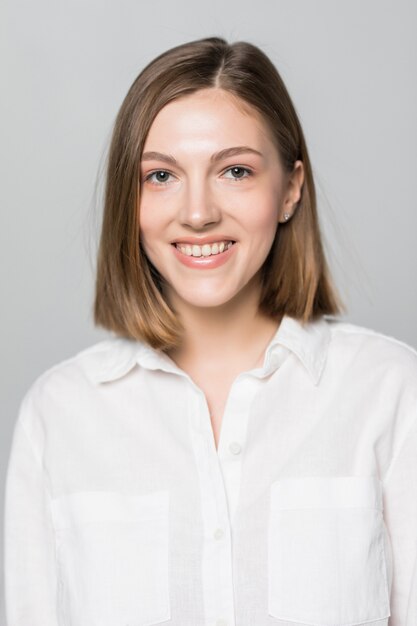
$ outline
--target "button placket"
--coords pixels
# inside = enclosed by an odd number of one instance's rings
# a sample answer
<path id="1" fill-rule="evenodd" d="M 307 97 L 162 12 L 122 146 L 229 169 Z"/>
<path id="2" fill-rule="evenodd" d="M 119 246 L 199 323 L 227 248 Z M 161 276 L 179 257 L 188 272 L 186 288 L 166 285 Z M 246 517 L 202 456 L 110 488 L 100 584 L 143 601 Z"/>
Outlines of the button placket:
<path id="1" fill-rule="evenodd" d="M 227 619 L 227 626 L 235 626 L 231 536 L 228 507 L 225 487 L 218 456 L 213 445 L 213 439 L 206 400 L 202 391 L 195 387 L 196 392 L 193 400 L 189 405 L 190 432 L 194 451 L 194 456 L 199 475 L 204 536 L 202 560 L 202 576 L 206 625 L 214 625 L 218 619 Z"/>
<path id="2" fill-rule="evenodd" d="M 229 444 L 229 450 L 231 454 L 236 455 L 240 454 L 241 450 L 242 449 L 240 444 L 237 442 L 235 441 Z"/>
<path id="3" fill-rule="evenodd" d="M 221 528 L 217 528 L 214 532 L 213 535 L 214 539 L 218 540 L 223 538 L 224 534 L 224 532 Z"/>
<path id="4" fill-rule="evenodd" d="M 239 495 L 244 447 L 246 443 L 248 425 L 251 406 L 255 396 L 262 383 L 257 377 L 244 373 L 237 377 L 230 390 L 223 417 L 221 439 L 223 446 L 218 455 L 226 491 L 230 518 L 232 527 L 235 513 L 237 508 Z"/>

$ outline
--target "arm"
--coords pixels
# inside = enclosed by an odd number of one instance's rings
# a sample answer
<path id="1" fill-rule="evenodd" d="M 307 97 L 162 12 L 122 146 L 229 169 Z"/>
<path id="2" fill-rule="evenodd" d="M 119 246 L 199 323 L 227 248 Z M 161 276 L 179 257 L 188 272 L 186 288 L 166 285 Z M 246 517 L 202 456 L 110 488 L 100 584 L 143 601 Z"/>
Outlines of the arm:
<path id="1" fill-rule="evenodd" d="M 55 541 L 50 515 L 49 495 L 41 462 L 23 423 L 23 418 L 30 417 L 30 400 L 26 397 L 23 401 L 18 419 L 15 425 L 5 484 L 4 550 L 5 558 L 4 569 L 6 622 L 7 626 L 58 626 L 56 597 L 57 589 L 57 579 L 55 557 Z"/>
<path id="2" fill-rule="evenodd" d="M 391 464 L 384 481 L 384 517 L 392 547 L 393 565 L 393 577 L 391 593 L 391 615 L 388 626 L 417 626 L 417 620 L 417 419 L 416 419 Z"/>

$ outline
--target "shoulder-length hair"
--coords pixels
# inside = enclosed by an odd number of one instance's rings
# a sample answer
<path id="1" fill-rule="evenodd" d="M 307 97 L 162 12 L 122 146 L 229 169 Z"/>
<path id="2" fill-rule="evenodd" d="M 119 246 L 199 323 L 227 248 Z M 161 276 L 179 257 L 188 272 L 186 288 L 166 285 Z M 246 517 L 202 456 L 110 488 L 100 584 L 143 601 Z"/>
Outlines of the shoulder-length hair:
<path id="1" fill-rule="evenodd" d="M 262 282 L 259 310 L 276 320 L 285 314 L 306 322 L 324 314 L 335 315 L 343 312 L 344 306 L 332 285 L 323 249 L 317 216 L 315 188 L 310 161 L 300 121 L 280 74 L 266 54 L 253 44 L 241 41 L 230 44 L 222 38 L 210 37 L 179 45 L 159 55 L 142 70 L 129 89 L 116 118 L 108 155 L 102 229 L 98 252 L 94 309 L 94 323 L 119 335 L 144 341 L 153 347 L 165 350 L 179 345 L 184 328 L 163 295 L 163 278 L 146 256 L 141 246 L 138 211 L 140 188 L 140 161 L 147 134 L 156 115 L 169 102 L 202 89 L 216 87 L 226 90 L 260 112 L 270 131 L 285 170 L 291 173 L 296 159 L 303 162 L 305 175 L 301 196 L 295 212 L 289 222 L 279 224 L 273 244 L 261 270 Z"/>

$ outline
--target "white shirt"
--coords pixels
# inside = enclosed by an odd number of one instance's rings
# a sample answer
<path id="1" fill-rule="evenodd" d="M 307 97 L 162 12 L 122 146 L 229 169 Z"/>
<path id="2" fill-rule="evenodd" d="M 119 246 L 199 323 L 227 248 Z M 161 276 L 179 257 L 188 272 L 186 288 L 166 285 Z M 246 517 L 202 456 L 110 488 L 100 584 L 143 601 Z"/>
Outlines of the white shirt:
<path id="1" fill-rule="evenodd" d="M 23 399 L 14 432 L 6 483 L 5 510 L 5 595 L 8 626 L 146 626 L 165 623 L 174 626 L 348 626 L 417 626 L 417 352 L 408 345 L 374 331 L 325 316 L 305 326 L 286 315 L 266 351 L 263 367 L 242 373 L 233 382 L 223 416 L 219 446 L 216 450 L 206 399 L 201 389 L 167 355 L 140 342 L 111 336 L 47 370 L 33 383 Z"/>

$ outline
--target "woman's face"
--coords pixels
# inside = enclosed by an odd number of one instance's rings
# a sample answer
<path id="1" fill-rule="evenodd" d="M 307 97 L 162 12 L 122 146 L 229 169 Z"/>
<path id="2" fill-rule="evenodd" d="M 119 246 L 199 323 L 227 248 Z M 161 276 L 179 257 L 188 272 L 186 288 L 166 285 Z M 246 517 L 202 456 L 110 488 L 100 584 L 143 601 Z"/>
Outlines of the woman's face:
<path id="1" fill-rule="evenodd" d="M 140 238 L 145 254 L 167 282 L 166 295 L 175 309 L 185 303 L 198 307 L 211 307 L 223 305 L 242 294 L 244 289 L 259 288 L 259 272 L 273 243 L 279 220 L 283 221 L 284 210 L 292 214 L 293 205 L 299 198 L 302 181 L 302 162 L 296 162 L 295 177 L 284 172 L 268 129 L 257 111 L 242 108 L 243 103 L 224 90 L 213 88 L 198 91 L 169 103 L 158 113 L 147 136 L 143 151 L 140 172 Z M 177 249 L 173 242 L 183 249 Z"/>

